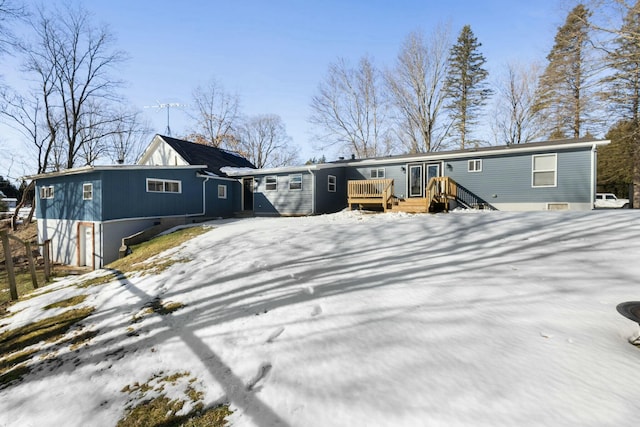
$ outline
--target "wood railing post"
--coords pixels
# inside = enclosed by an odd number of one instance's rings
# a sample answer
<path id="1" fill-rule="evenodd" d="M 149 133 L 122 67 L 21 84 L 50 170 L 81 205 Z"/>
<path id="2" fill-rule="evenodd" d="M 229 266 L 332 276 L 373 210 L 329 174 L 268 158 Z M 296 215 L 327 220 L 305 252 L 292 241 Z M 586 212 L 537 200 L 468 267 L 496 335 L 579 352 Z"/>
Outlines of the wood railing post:
<path id="1" fill-rule="evenodd" d="M 9 243 L 8 234 L 6 230 L 2 230 L 4 231 L 0 231 L 0 238 L 2 241 L 5 257 L 5 264 L 7 272 L 9 284 L 10 291 L 10 295 L 12 300 L 17 300 L 18 296 L 15 276 L 14 272 L 12 256 Z"/>
<path id="2" fill-rule="evenodd" d="M 45 280 L 47 283 L 50 279 L 51 274 L 50 257 L 50 240 L 46 240 L 43 244 L 43 248 L 44 268 L 44 274 Z"/>
<path id="3" fill-rule="evenodd" d="M 26 240 L 25 245 L 29 266 L 32 282 L 34 289 L 38 289 L 38 285 L 35 265 L 31 248 L 31 243 L 27 241 Z"/>

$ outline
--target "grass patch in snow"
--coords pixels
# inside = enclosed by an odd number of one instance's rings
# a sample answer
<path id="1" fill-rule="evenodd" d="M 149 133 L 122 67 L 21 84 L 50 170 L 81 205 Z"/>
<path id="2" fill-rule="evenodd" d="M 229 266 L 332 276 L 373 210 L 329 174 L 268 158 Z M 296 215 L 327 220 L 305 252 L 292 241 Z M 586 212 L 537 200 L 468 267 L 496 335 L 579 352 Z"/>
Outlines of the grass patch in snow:
<path id="1" fill-rule="evenodd" d="M 132 318 L 132 323 L 138 323 L 146 317 L 152 314 L 164 315 L 170 314 L 185 306 L 183 303 L 171 301 L 166 303 L 158 298 L 155 298 L 150 302 L 144 305 L 141 311 L 135 314 Z"/>
<path id="2" fill-rule="evenodd" d="M 108 274 L 102 276 L 96 277 L 79 282 L 79 283 L 75 285 L 79 288 L 85 288 L 102 285 L 109 283 L 122 277 L 122 275 L 116 272 Z"/>
<path id="3" fill-rule="evenodd" d="M 56 302 L 49 304 L 42 309 L 46 310 L 57 308 L 64 308 L 80 304 L 86 299 L 88 295 L 78 295 Z"/>
<path id="4" fill-rule="evenodd" d="M 68 310 L 55 316 L 54 316 L 13 329 L 8 330 L 0 335 L 0 389 L 29 372 L 29 368 L 24 363 L 39 349 L 25 349 L 28 347 L 43 342 L 54 342 L 60 340 L 69 330 L 73 326 L 91 314 L 95 310 L 94 306 Z M 68 340 L 73 344 L 77 336 Z M 86 337 L 82 337 L 83 342 L 86 342 Z"/>
<path id="5" fill-rule="evenodd" d="M 138 271 L 157 274 L 175 263 L 186 262 L 190 260 L 185 258 L 179 259 L 166 258 L 160 259 L 154 257 L 158 254 L 169 249 L 175 248 L 187 241 L 195 237 L 210 231 L 212 227 L 196 226 L 194 227 L 182 228 L 171 233 L 156 237 L 149 241 L 131 247 L 132 253 L 126 257 L 116 260 L 107 267 L 124 272 L 131 272 Z"/>
<path id="6" fill-rule="evenodd" d="M 180 426 L 187 427 L 217 427 L 227 425 L 226 418 L 231 412 L 226 404 L 207 409 L 203 407 L 202 400 L 205 394 L 196 388 L 195 382 L 197 378 L 190 378 L 190 372 L 179 372 L 171 375 L 156 374 L 145 383 L 141 384 L 137 383 L 123 387 L 122 392 L 131 394 L 130 403 L 127 407 L 127 412 L 117 425 L 119 427 L 150 426 L 175 427 Z M 184 398 L 169 399 L 164 391 L 171 387 L 175 388 L 173 395 L 176 395 L 175 391 L 179 390 Z M 190 410 L 184 414 L 185 405 L 189 405 Z"/>

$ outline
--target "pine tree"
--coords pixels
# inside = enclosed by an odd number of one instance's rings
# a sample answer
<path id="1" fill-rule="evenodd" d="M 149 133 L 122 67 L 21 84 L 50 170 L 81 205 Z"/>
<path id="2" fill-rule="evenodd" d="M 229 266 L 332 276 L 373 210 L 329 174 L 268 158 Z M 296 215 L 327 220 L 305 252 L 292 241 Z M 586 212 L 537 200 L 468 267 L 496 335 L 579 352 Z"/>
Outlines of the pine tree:
<path id="1" fill-rule="evenodd" d="M 622 116 L 623 120 L 630 120 L 635 123 L 639 123 L 640 105 L 640 0 L 629 11 L 625 17 L 621 28 L 613 43 L 613 47 L 607 55 L 606 60 L 608 67 L 613 70 L 612 74 L 603 79 L 607 89 L 605 95 L 607 100 L 611 103 L 615 112 Z"/>
<path id="2" fill-rule="evenodd" d="M 547 58 L 549 62 L 539 82 L 539 90 L 537 98 L 537 110 L 546 116 L 549 124 L 548 134 L 554 138 L 570 136 L 577 138 L 586 131 L 584 124 L 589 122 L 589 115 L 591 108 L 593 68 L 590 58 L 590 37 L 588 20 L 592 13 L 583 5 L 579 4 L 569 13 L 563 26 L 559 28 L 556 34 L 553 47 Z"/>
<path id="3" fill-rule="evenodd" d="M 604 79 L 605 89 L 604 97 L 620 120 L 607 137 L 613 142 L 599 153 L 599 183 L 606 183 L 610 181 L 628 183 L 633 183 L 634 189 L 632 196 L 634 206 L 640 206 L 640 1 L 637 1 L 628 11 L 613 43 L 613 47 L 607 55 L 606 60 L 608 67 L 614 72 Z"/>
<path id="4" fill-rule="evenodd" d="M 469 25 L 464 25 L 455 45 L 451 49 L 449 59 L 449 70 L 446 81 L 446 94 L 447 102 L 446 107 L 450 112 L 453 123 L 452 130 L 454 136 L 458 137 L 460 142 L 460 148 L 464 149 L 467 144 L 475 142 L 469 138 L 473 126 L 477 124 L 481 108 L 485 105 L 492 92 L 487 86 L 488 71 L 483 67 L 486 61 L 484 57 L 478 50 L 481 45 L 477 40 Z"/>

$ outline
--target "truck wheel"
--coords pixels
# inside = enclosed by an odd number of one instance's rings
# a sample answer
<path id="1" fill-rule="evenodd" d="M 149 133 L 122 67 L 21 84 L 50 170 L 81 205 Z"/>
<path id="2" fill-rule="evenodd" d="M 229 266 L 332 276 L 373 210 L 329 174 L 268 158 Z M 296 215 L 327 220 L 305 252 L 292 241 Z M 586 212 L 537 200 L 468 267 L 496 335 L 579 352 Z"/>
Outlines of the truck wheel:
<path id="1" fill-rule="evenodd" d="M 627 203 L 625 203 L 622 207 L 623 209 L 627 209 L 629 208 L 629 204 Z"/>

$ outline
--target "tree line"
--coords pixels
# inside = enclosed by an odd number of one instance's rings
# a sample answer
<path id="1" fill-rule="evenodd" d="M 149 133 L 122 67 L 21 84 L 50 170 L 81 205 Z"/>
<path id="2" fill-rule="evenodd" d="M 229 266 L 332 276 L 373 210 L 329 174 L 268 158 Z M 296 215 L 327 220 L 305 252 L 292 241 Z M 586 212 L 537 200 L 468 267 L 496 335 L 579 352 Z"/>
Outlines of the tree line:
<path id="1" fill-rule="evenodd" d="M 383 156 L 398 152 L 411 153 L 430 152 L 445 149 L 463 149 L 480 145 L 528 143 L 535 140 L 592 137 L 602 134 L 613 142 L 599 153 L 599 182 L 602 186 L 624 183 L 634 183 L 636 206 L 640 205 L 640 139 L 638 111 L 640 106 L 640 1 L 630 3 L 624 0 L 595 0 L 589 3 L 578 3 L 567 15 L 563 24 L 558 27 L 553 46 L 542 64 L 507 63 L 502 74 L 490 81 L 480 43 L 469 25 L 464 25 L 454 42 L 448 27 L 441 25 L 428 34 L 421 31 L 411 32 L 403 42 L 394 64 L 385 68 L 378 68 L 367 55 L 354 65 L 341 58 L 330 65 L 311 102 L 311 123 L 315 126 L 317 141 L 360 157 Z M 479 132 L 488 130 L 492 140 L 478 138 Z"/>

